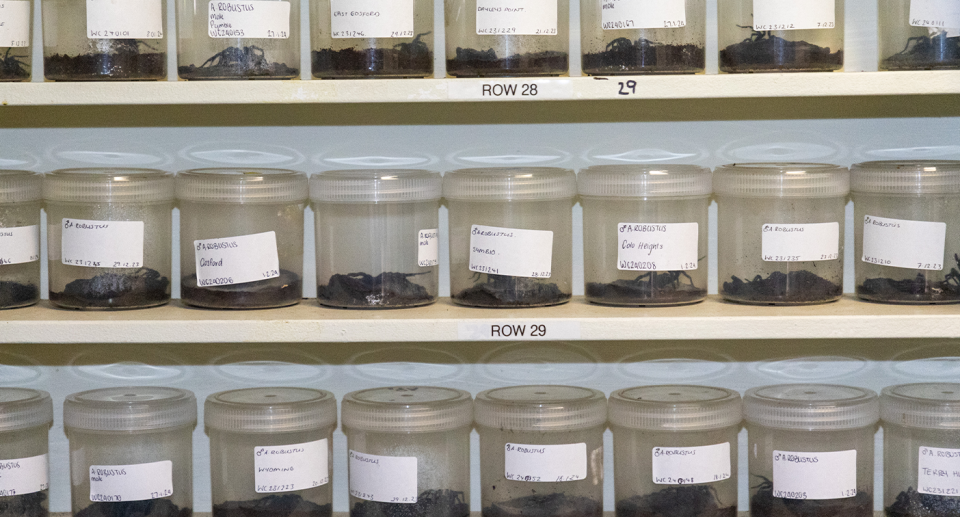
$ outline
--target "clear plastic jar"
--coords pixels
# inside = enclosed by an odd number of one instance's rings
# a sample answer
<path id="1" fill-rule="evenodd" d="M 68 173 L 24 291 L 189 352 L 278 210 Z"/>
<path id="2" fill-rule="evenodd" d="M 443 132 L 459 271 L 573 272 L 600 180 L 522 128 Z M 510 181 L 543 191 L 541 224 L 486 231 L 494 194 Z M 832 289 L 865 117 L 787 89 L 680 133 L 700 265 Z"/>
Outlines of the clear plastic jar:
<path id="1" fill-rule="evenodd" d="M 345 396 L 341 407 L 343 430 L 347 437 L 351 517 L 401 517 L 405 516 L 468 517 L 470 496 L 470 435 L 473 412 L 472 397 L 468 392 L 450 388 L 409 386 L 378 388 L 356 391 Z"/>
<path id="2" fill-rule="evenodd" d="M 585 75 L 651 74 L 691 74 L 705 72 L 706 0 L 672 0 L 656 3 L 646 3 L 639 0 L 621 0 L 614 2 L 599 2 L 595 0 L 580 0 L 582 70 Z"/>
<path id="3" fill-rule="evenodd" d="M 46 79 L 56 81 L 155 80 L 167 79 L 166 64 L 166 0 L 156 0 L 149 2 L 117 2 L 109 0 L 48 0 L 43 2 L 44 74 Z"/>
<path id="4" fill-rule="evenodd" d="M 75 309 L 133 309 L 163 305 L 170 300 L 172 213 L 174 202 L 174 177 L 171 173 L 147 169 L 71 169 L 54 171 L 44 178 L 44 195 L 48 220 L 49 301 L 60 307 Z"/>
<path id="5" fill-rule="evenodd" d="M 952 15 L 949 11 L 948 2 L 930 2 L 907 0 L 878 0 L 879 22 L 879 70 L 935 70 L 960 69 L 960 24 L 955 6 Z"/>
<path id="6" fill-rule="evenodd" d="M 30 81 L 32 65 L 32 48 L 33 0 L 6 0 L 0 7 L 0 19 L 4 22 L 3 27 L 0 31 L 0 82 L 13 82 Z"/>
<path id="7" fill-rule="evenodd" d="M 448 75 L 455 77 L 546 76 L 566 75 L 569 70 L 569 0 L 444 0 L 446 52 L 446 70 Z M 516 12 L 505 12 L 512 7 Z"/>
<path id="8" fill-rule="evenodd" d="M 960 468 L 960 383 L 923 383 L 890 386 L 883 389 L 880 400 L 882 425 L 884 429 L 884 504 L 888 517 L 953 517 L 960 511 L 960 477 L 956 474 Z"/>
<path id="9" fill-rule="evenodd" d="M 302 282 L 304 223 L 303 215 L 308 195 L 307 176 L 300 172 L 276 169 L 196 169 L 179 173 L 177 177 L 177 196 L 180 208 L 181 296 L 183 303 L 194 306 L 221 309 L 250 309 L 284 307 L 298 303 L 302 298 Z"/>
<path id="10" fill-rule="evenodd" d="M 568 302 L 572 295 L 572 209 L 576 194 L 576 179 L 573 171 L 557 168 L 493 168 L 463 169 L 446 173 L 443 182 L 443 191 L 449 210 L 451 277 L 452 300 L 459 305 L 482 307 L 530 307 L 556 305 Z"/>
<path id="11" fill-rule="evenodd" d="M 732 73 L 775 72 L 810 72 L 839 70 L 843 68 L 844 24 L 844 0 L 818 0 L 814 2 L 786 3 L 779 0 L 719 0 L 718 9 L 719 39 L 719 71 Z"/>
<path id="12" fill-rule="evenodd" d="M 960 303 L 960 161 L 885 161 L 860 163 L 851 166 L 851 196 L 854 202 L 854 210 L 856 293 L 861 298 L 875 302 L 913 304 Z"/>
<path id="13" fill-rule="evenodd" d="M 498 387 L 478 394 L 475 404 L 475 420 L 480 440 L 482 517 L 598 517 L 602 516 L 603 486 L 603 435 L 606 425 L 607 407 L 605 394 L 594 389 L 553 385 Z"/>
<path id="14" fill-rule="evenodd" d="M 744 396 L 743 408 L 748 434 L 748 454 L 751 517 L 775 517 L 787 515 L 811 515 L 857 517 L 873 517 L 874 437 L 879 417 L 878 395 L 871 390 L 846 386 L 819 384 L 783 384 L 749 389 Z"/>
<path id="15" fill-rule="evenodd" d="M 317 78 L 337 79 L 346 78 L 420 78 L 433 76 L 434 20 L 434 9 L 432 0 L 366 0 L 361 4 L 348 0 L 311 0 L 312 20 L 311 60 L 313 76 Z M 369 12 L 375 12 L 377 16 L 368 16 Z"/>
<path id="16" fill-rule="evenodd" d="M 178 45 L 178 74 L 181 79 L 193 80 L 212 79 L 291 79 L 300 77 L 300 2 L 285 0 L 261 0 L 247 2 L 212 0 L 208 1 L 177 0 Z"/>
<path id="17" fill-rule="evenodd" d="M 266 517 L 284 517 L 290 515 L 306 517 L 329 517 L 332 513 L 332 434 L 337 424 L 337 409 L 334 395 L 326 391 L 303 388 L 270 388 L 234 389 L 213 394 L 206 399 L 204 410 L 205 428 L 210 440 L 211 491 L 214 517 L 232 517 L 242 515 Z"/>
<path id="18" fill-rule="evenodd" d="M 191 515 L 193 502 L 192 457 L 192 434 L 197 422 L 197 403 L 192 391 L 162 387 L 118 387 L 79 392 L 68 396 L 64 403 L 64 429 L 69 441 L 72 511 L 75 516 L 118 516 L 181 517 Z"/>
<path id="19" fill-rule="evenodd" d="M 345 170 L 327 172 L 312 176 L 310 182 L 312 207 L 315 215 L 318 291 L 319 302 L 323 305 L 345 308 L 395 308 L 420 306 L 432 303 L 438 298 L 439 233 L 438 214 L 441 191 L 441 178 L 439 174 L 422 170 Z"/>
<path id="20" fill-rule="evenodd" d="M 8 309 L 33 305 L 39 301 L 41 269 L 40 256 L 40 223 L 42 199 L 42 175 L 28 171 L 0 170 L 0 309 Z"/>
<path id="21" fill-rule="evenodd" d="M 614 441 L 614 468 L 616 517 L 638 517 L 682 515 L 686 517 L 737 517 L 737 445 L 742 416 L 740 394 L 730 389 L 685 385 L 663 385 L 622 389 L 611 394 L 609 402 L 609 419 Z"/>
<path id="22" fill-rule="evenodd" d="M 827 164 L 781 163 L 726 164 L 714 170 L 713 187 L 718 206 L 718 266 L 721 285 L 720 293 L 725 300 L 758 305 L 797 305 L 823 303 L 838 300 L 842 295 L 845 206 L 849 189 L 849 174 L 846 168 Z"/>
<path id="23" fill-rule="evenodd" d="M 50 395 L 45 391 L 21 388 L 0 388 L 0 465 L 4 466 L 0 482 L 0 513 L 5 517 L 46 517 L 49 513 L 49 462 L 48 457 L 49 431 L 53 423 L 53 407 Z"/>
<path id="24" fill-rule="evenodd" d="M 707 265 L 708 209 L 711 191 L 711 174 L 708 168 L 691 165 L 609 165 L 590 167 L 578 173 L 579 192 L 583 209 L 585 290 L 587 301 L 601 304 L 642 306 L 653 305 L 681 305 L 702 301 L 707 295 Z"/>

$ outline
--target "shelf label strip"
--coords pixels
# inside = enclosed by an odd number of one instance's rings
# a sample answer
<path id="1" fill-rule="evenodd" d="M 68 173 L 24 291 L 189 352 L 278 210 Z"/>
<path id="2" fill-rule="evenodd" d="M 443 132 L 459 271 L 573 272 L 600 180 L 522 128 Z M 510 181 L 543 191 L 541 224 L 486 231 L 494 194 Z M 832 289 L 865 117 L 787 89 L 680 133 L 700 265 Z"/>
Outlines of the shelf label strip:
<path id="1" fill-rule="evenodd" d="M 450 99 L 463 100 L 567 100 L 574 98 L 572 82 L 568 79 L 508 79 L 486 80 L 453 79 L 448 82 L 448 95 Z"/>
<path id="2" fill-rule="evenodd" d="M 458 322 L 458 341 L 496 341 L 507 340 L 511 341 L 570 340 L 579 340 L 581 336 L 581 326 L 579 321 L 553 320 L 548 321 L 540 320 L 488 320 L 490 321 L 468 322 Z"/>

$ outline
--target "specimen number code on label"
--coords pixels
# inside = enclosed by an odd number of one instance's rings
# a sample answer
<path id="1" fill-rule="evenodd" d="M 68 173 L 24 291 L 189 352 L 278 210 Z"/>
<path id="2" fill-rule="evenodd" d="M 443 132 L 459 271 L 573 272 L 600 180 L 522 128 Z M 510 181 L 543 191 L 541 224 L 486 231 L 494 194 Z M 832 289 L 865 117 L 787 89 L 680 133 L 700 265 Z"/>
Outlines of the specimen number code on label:
<path id="1" fill-rule="evenodd" d="M 654 447 L 652 451 L 652 475 L 654 484 L 693 484 L 708 483 L 725 480 L 731 477 L 730 445 L 728 441 L 720 444 L 692 447 Z"/>
<path id="2" fill-rule="evenodd" d="M 753 0 L 753 27 L 755 31 L 805 30 L 810 29 L 831 29 L 836 27 L 835 20 L 835 0 L 807 0 L 800 2 L 793 0 Z"/>
<path id="3" fill-rule="evenodd" d="M 554 445 L 522 444 L 506 443 L 505 448 L 505 478 L 509 480 L 529 482 L 563 482 L 584 480 L 587 476 L 587 450 L 586 443 L 581 443 Z"/>
<path id="4" fill-rule="evenodd" d="M 603 30 L 643 29 L 664 28 L 677 28 L 686 26 L 685 0 L 601 0 L 601 26 Z"/>
<path id="5" fill-rule="evenodd" d="M 331 0 L 331 34 L 334 39 L 353 38 L 414 38 L 414 7 L 413 0 Z"/>
<path id="6" fill-rule="evenodd" d="M 400 457 L 365 454 L 350 449 L 349 454 L 349 480 L 350 494 L 355 497 L 366 500 L 388 503 L 416 503 L 418 499 L 417 482 L 418 457 Z"/>
<path id="7" fill-rule="evenodd" d="M 208 33 L 211 38 L 249 38 L 272 39 L 287 39 L 290 35 L 290 3 L 285 1 L 249 0 L 241 2 L 236 1 L 210 0 L 209 5 L 209 18 Z"/>
<path id="8" fill-rule="evenodd" d="M 87 9 L 87 37 L 91 39 L 163 39 L 163 13 L 161 9 L 161 0 L 85 0 Z"/>
<path id="9" fill-rule="evenodd" d="M 13 47 L 18 48 L 30 46 L 30 2 L 22 0 L 4 0 L 0 2 L 0 47 Z"/>
<path id="10" fill-rule="evenodd" d="M 863 225 L 863 254 L 861 258 L 863 262 L 900 268 L 930 270 L 942 270 L 945 250 L 946 223 L 907 220 L 887 218 L 865 215 Z"/>
<path id="11" fill-rule="evenodd" d="M 279 277 L 279 258 L 275 231 L 232 237 L 194 241 L 197 278 L 198 286 L 205 287 L 240 284 Z"/>
<path id="12" fill-rule="evenodd" d="M 329 483 L 329 474 L 328 439 L 321 439 L 316 441 L 279 446 L 259 446 L 254 448 L 255 487 L 256 493 L 277 493 L 309 489 Z"/>
<path id="13" fill-rule="evenodd" d="M 481 35 L 534 35 L 549 36 L 558 34 L 558 0 L 476 0 L 476 34 Z"/>
<path id="14" fill-rule="evenodd" d="M 0 265 L 7 265 L 34 262 L 40 259 L 40 232 L 38 224 L 24 227 L 0 228 Z"/>
<path id="15" fill-rule="evenodd" d="M 856 464 L 857 450 L 852 450 L 829 452 L 795 452 L 773 450 L 773 494 L 776 498 L 822 500 L 856 497 L 857 491 Z"/>
<path id="16" fill-rule="evenodd" d="M 763 261 L 778 262 L 793 262 L 835 260 L 839 258 L 839 250 L 840 242 L 839 237 L 840 227 L 838 221 L 828 223 L 794 224 L 763 224 L 761 228 L 761 251 Z"/>
<path id="17" fill-rule="evenodd" d="M 106 268 L 143 268 L 144 244 L 144 221 L 106 221 L 71 219 L 64 218 L 61 222 L 61 262 L 65 265 Z"/>
<path id="18" fill-rule="evenodd" d="M 90 502 L 124 502 L 149 500 L 173 496 L 172 461 L 161 461 L 148 463 L 127 465 L 91 465 L 89 469 L 90 483 Z"/>

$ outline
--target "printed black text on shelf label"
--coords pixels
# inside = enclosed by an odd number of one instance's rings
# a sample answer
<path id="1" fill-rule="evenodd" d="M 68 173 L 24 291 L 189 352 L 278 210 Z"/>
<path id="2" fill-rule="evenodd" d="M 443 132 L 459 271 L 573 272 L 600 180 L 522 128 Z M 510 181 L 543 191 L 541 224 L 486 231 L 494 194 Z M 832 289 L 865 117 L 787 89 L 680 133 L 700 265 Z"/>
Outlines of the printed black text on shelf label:
<path id="1" fill-rule="evenodd" d="M 547 278 L 551 277 L 553 232 L 549 231 L 504 228 L 478 225 L 472 225 L 471 230 L 469 264 L 470 271 L 491 274 L 535 278 Z"/>
<path id="2" fill-rule="evenodd" d="M 951 449 L 927 447 L 921 446 L 919 450 L 918 463 L 918 492 L 925 494 L 956 497 L 960 495 L 960 449 Z"/>
<path id="3" fill-rule="evenodd" d="M 910 4 L 909 19 L 911 26 L 928 27 L 940 29 L 952 29 L 955 31 L 960 30 L 960 3 L 955 0 L 911 0 Z M 948 37 L 953 37 L 957 36 L 956 31 Z"/>
<path id="4" fill-rule="evenodd" d="M 355 497 L 366 500 L 388 503 L 399 503 L 403 504 L 416 503 L 418 499 L 417 472 L 417 457 L 400 457 L 365 454 L 349 450 L 349 480 L 350 494 Z"/>
<path id="5" fill-rule="evenodd" d="M 329 479 L 328 439 L 322 439 L 316 441 L 280 446 L 259 446 L 254 448 L 255 487 L 256 493 L 275 493 L 309 489 L 327 484 Z"/>
<path id="6" fill-rule="evenodd" d="M 487 100 L 504 99 L 529 100 L 561 100 L 573 98 L 573 87 L 569 79 L 500 79 L 485 81 L 453 81 L 447 87 L 449 99 Z"/>
<path id="7" fill-rule="evenodd" d="M 617 228 L 618 248 L 618 269 L 634 271 L 660 271 L 695 270 L 698 266 L 698 246 L 699 240 L 698 223 L 643 224 L 639 223 L 620 223 Z"/>
<path id="8" fill-rule="evenodd" d="M 331 0 L 331 34 L 333 38 L 413 38 L 417 36 L 414 32 L 414 13 L 413 0 Z"/>
<path id="9" fill-rule="evenodd" d="M 459 321 L 458 326 L 458 341 L 487 341 L 508 340 L 514 341 L 533 340 L 577 340 L 581 338 L 581 326 L 579 321 L 558 319 L 546 321 L 514 321 L 510 320 L 498 321 L 483 321 L 479 322 Z"/>
<path id="10" fill-rule="evenodd" d="M 439 265 L 439 234 L 438 229 L 424 229 L 419 231 L 417 235 L 418 251 L 418 267 L 430 267 Z"/>
<path id="11" fill-rule="evenodd" d="M 780 262 L 789 262 L 835 260 L 839 258 L 839 223 L 835 222 L 828 223 L 796 224 L 765 224 L 761 226 L 762 256 L 763 261 Z"/>
<path id="12" fill-rule="evenodd" d="M 549 36 L 558 34 L 558 0 L 477 0 L 476 25 L 476 31 L 478 35 L 540 35 Z"/>
<path id="13" fill-rule="evenodd" d="M 38 225 L 7 228 L 0 228 L 0 265 L 7 265 L 34 262 L 40 260 L 40 234 Z"/>
<path id="14" fill-rule="evenodd" d="M 144 238 L 144 223 L 140 221 L 105 221 L 70 219 L 63 218 L 61 222 L 61 262 L 65 265 L 108 268 L 143 268 Z"/>
<path id="15" fill-rule="evenodd" d="M 119 2 L 114 0 L 86 0 L 87 12 L 87 38 L 92 39 L 163 39 L 163 14 L 161 8 L 161 0 L 124 0 Z"/>
<path id="16" fill-rule="evenodd" d="M 506 443 L 505 448 L 505 477 L 509 480 L 529 482 L 557 482 L 576 481 L 586 479 L 587 475 L 587 448 L 585 443 L 580 443 L 556 445 L 542 445 Z"/>
<path id="17" fill-rule="evenodd" d="M 5 0 L 0 2 L 0 47 L 27 47 L 30 43 L 30 2 L 25 0 Z"/>
<path id="18" fill-rule="evenodd" d="M 48 489 L 49 485 L 48 468 L 48 455 L 44 454 L 27 458 L 0 460 L 0 497 L 30 494 Z"/>
<path id="19" fill-rule="evenodd" d="M 720 444 L 694 447 L 654 447 L 652 451 L 652 476 L 654 484 L 692 484 L 709 483 L 729 479 L 731 475 L 730 444 L 725 442 Z"/>
<path id="20" fill-rule="evenodd" d="M 239 284 L 279 277 L 279 261 L 275 232 L 271 232 L 232 237 L 194 241 L 198 286 L 203 287 L 210 287 Z"/>
<path id="21" fill-rule="evenodd" d="M 794 0 L 753 0 L 753 30 L 760 31 L 798 30 L 811 29 L 831 29 L 836 27 L 835 20 L 835 0 L 807 0 L 803 2 L 798 2 Z"/>
<path id="22" fill-rule="evenodd" d="M 866 215 L 863 224 L 863 254 L 861 258 L 863 262 L 900 268 L 930 270 L 944 270 L 944 260 L 946 229 L 946 223 L 884 218 Z"/>
<path id="23" fill-rule="evenodd" d="M 208 33 L 211 38 L 242 38 L 287 39 L 290 35 L 290 2 L 284 1 L 250 0 L 241 2 L 235 1 L 211 0 L 209 4 L 209 22 Z"/>
<path id="24" fill-rule="evenodd" d="M 93 465 L 89 467 L 90 483 L 90 501 L 97 502 L 123 502 L 149 500 L 173 496 L 172 467 L 172 461 L 160 461 L 150 463 L 127 465 Z"/>
<path id="25" fill-rule="evenodd" d="M 857 450 L 829 452 L 794 452 L 773 450 L 773 497 L 791 499 L 822 500 L 848 498 L 856 496 L 857 492 L 856 465 Z"/>
<path id="26" fill-rule="evenodd" d="M 604 30 L 670 28 L 684 27 L 686 23 L 685 10 L 685 0 L 601 0 L 601 25 Z"/>

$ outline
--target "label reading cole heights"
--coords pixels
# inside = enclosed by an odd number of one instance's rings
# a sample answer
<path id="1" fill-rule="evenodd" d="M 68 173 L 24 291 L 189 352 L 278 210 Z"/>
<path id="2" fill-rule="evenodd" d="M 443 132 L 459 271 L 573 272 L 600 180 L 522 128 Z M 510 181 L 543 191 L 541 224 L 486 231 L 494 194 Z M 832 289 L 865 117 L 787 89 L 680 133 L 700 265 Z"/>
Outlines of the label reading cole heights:
<path id="1" fill-rule="evenodd" d="M 918 484 L 917 489 L 919 493 L 953 497 L 960 496 L 960 449 L 950 449 L 926 447 L 920 447 L 918 462 Z"/>
<path id="2" fill-rule="evenodd" d="M 86 0 L 87 12 L 87 38 L 92 39 L 161 39 L 163 35 L 161 0 Z"/>
<path id="3" fill-rule="evenodd" d="M 144 223 L 140 221 L 104 221 L 69 219 L 64 218 L 61 222 L 61 264 L 86 267 L 119 268 L 143 268 L 144 232 Z"/>
<path id="4" fill-rule="evenodd" d="M 477 0 L 476 31 L 478 35 L 556 35 L 558 31 L 558 15 L 557 0 Z"/>
<path id="5" fill-rule="evenodd" d="M 0 3 L 0 47 L 27 47 L 30 43 L 30 2 L 23 0 L 5 0 Z"/>
<path id="6" fill-rule="evenodd" d="M 281 446 L 259 446 L 254 448 L 255 487 L 256 493 L 273 493 L 303 490 L 324 485 L 329 482 L 328 450 L 327 438 L 315 441 Z"/>
<path id="7" fill-rule="evenodd" d="M 194 241 L 198 287 L 208 287 L 239 284 L 279 277 L 279 262 L 275 231 L 242 236 Z"/>
<path id="8" fill-rule="evenodd" d="M 778 498 L 820 500 L 847 498 L 857 496 L 856 466 L 856 450 L 829 452 L 794 452 L 773 450 L 773 496 Z"/>
<path id="9" fill-rule="evenodd" d="M 97 502 L 123 502 L 149 500 L 173 496 L 172 469 L 172 462 L 168 460 L 150 463 L 127 465 L 91 465 L 89 469 L 90 481 L 90 501 Z"/>
<path id="10" fill-rule="evenodd" d="M 835 28 L 835 0 L 806 0 L 801 2 L 794 0 L 753 0 L 753 27 L 755 31 L 788 30 L 821 29 L 828 29 Z"/>
<path id="11" fill-rule="evenodd" d="M 0 460 L 0 497 L 4 497 L 29 494 L 45 490 L 49 487 L 48 462 L 48 454 L 44 454 L 33 457 L 7 460 Z"/>
<path id="12" fill-rule="evenodd" d="M 954 29 L 960 29 L 960 3 L 955 0 L 911 0 L 910 5 L 909 18 L 911 26 L 928 27 L 943 29 L 951 28 Z"/>
<path id="13" fill-rule="evenodd" d="M 929 222 L 883 218 L 867 215 L 864 217 L 862 262 L 902 268 L 932 270 L 942 270 L 945 247 L 946 224 L 942 222 Z"/>
<path id="14" fill-rule="evenodd" d="M 509 480 L 532 482 L 557 482 L 574 481 L 586 479 L 587 473 L 587 449 L 585 443 L 580 443 L 556 445 L 537 445 L 506 443 L 505 448 L 505 478 Z"/>
<path id="15" fill-rule="evenodd" d="M 839 222 L 829 223 L 797 224 L 762 224 L 762 257 L 763 261 L 784 262 L 790 262 L 834 260 L 839 258 Z"/>
<path id="16" fill-rule="evenodd" d="M 331 34 L 333 38 L 414 38 L 414 13 L 413 0 L 331 0 Z"/>
<path id="17" fill-rule="evenodd" d="M 418 499 L 417 482 L 417 457 L 399 457 L 365 454 L 349 450 L 349 487 L 351 496 L 361 499 L 389 503 L 416 503 Z"/>
<path id="18" fill-rule="evenodd" d="M 290 34 L 290 3 L 286 1 L 249 0 L 241 2 L 232 1 L 210 0 L 209 5 L 209 22 L 208 33 L 210 38 L 244 38 L 287 39 Z"/>
<path id="19" fill-rule="evenodd" d="M 529 230 L 473 225 L 471 229 L 469 269 L 474 272 L 512 276 L 536 278 L 547 278 L 551 276 L 553 231 Z"/>
<path id="20" fill-rule="evenodd" d="M 601 2 L 601 22 L 603 30 L 634 29 L 670 28 L 684 27 L 686 23 L 685 12 L 685 0 L 593 0 Z"/>
<path id="21" fill-rule="evenodd" d="M 429 267 L 439 265 L 439 241 L 437 229 L 425 229 L 419 231 L 417 236 L 418 248 L 418 267 Z"/>
<path id="22" fill-rule="evenodd" d="M 38 225 L 9 228 L 0 228 L 0 265 L 7 265 L 33 262 L 40 259 L 40 234 Z"/>
<path id="23" fill-rule="evenodd" d="M 707 483 L 724 480 L 730 478 L 731 474 L 730 445 L 728 441 L 720 444 L 695 447 L 655 447 L 652 451 L 652 475 L 654 484 L 692 484 Z"/>
<path id="24" fill-rule="evenodd" d="M 694 270 L 698 268 L 698 223 L 647 224 L 631 223 L 619 223 L 618 228 L 618 269 L 636 271 L 661 271 Z"/>

